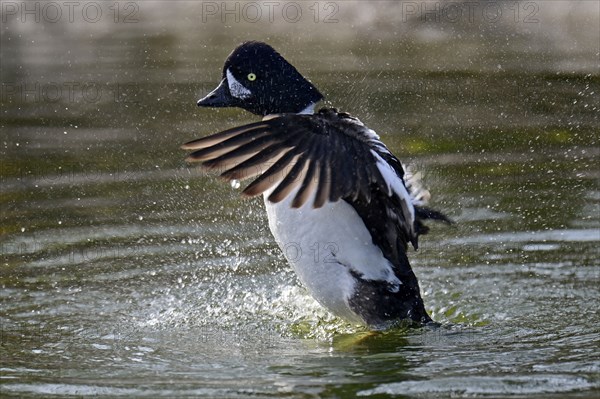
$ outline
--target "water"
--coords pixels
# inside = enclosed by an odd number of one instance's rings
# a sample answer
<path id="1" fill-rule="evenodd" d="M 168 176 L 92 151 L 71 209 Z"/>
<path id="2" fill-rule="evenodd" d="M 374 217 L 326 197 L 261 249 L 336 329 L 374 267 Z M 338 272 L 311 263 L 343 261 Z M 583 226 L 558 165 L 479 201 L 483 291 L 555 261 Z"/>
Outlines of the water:
<path id="1" fill-rule="evenodd" d="M 40 8 L 40 22 L 19 19 L 20 3 L 3 2 L 2 67 L 2 223 L 0 389 L 3 397 L 446 397 L 596 398 L 600 391 L 598 290 L 600 233 L 598 147 L 600 88 L 597 41 L 597 2 L 499 3 L 504 13 L 496 20 L 474 8 L 474 18 L 419 20 L 424 3 L 377 3 L 372 10 L 353 2 L 319 3 L 318 19 L 306 2 L 296 24 L 279 17 L 249 21 L 249 14 L 222 22 L 218 3 L 174 2 L 121 2 L 116 24 L 114 4 L 98 3 L 104 12 L 97 22 L 88 22 L 75 10 L 73 23 Z M 256 118 L 242 111 L 196 109 L 195 100 L 218 83 L 222 61 L 237 43 L 251 38 L 270 41 L 325 93 L 329 104 L 351 112 L 379 132 L 392 151 L 422 171 L 436 208 L 446 211 L 457 223 L 453 226 L 436 225 L 410 258 L 421 284 L 426 307 L 442 327 L 371 333 L 330 316 L 301 288 L 271 238 L 261 200 L 240 200 L 238 189 L 184 163 L 180 143 Z M 336 22 L 323 21 L 334 10 Z M 532 11 L 537 22 L 523 21 Z M 123 23 L 127 15 L 138 22 Z"/>

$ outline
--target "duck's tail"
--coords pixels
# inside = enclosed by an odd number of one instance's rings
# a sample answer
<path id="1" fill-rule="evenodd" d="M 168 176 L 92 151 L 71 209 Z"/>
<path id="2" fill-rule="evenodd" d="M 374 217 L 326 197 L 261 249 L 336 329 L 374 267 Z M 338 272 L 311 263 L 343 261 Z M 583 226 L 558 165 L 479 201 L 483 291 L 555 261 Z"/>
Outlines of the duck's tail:
<path id="1" fill-rule="evenodd" d="M 436 210 L 426 207 L 431 197 L 429 190 L 424 185 L 422 181 L 422 173 L 414 171 L 409 165 L 403 165 L 405 173 L 404 176 L 404 181 L 407 189 L 411 197 L 411 201 L 415 209 L 415 230 L 418 235 L 427 234 L 429 228 L 422 222 L 426 220 L 434 220 L 444 222 L 448 224 L 453 224 L 454 222 L 444 214 Z"/>

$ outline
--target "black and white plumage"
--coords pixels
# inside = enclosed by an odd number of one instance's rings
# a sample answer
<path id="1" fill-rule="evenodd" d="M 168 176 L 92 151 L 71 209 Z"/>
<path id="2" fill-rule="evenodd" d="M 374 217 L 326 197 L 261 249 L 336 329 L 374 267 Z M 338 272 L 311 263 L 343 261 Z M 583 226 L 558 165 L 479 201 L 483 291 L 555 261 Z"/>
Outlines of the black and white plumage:
<path id="1" fill-rule="evenodd" d="M 322 95 L 271 47 L 261 42 L 248 42 L 235 49 L 225 63 L 222 80 L 218 88 L 197 103 L 201 106 L 238 106 L 267 117 L 261 121 L 234 128 L 187 143 L 182 148 L 193 151 L 186 159 L 191 162 L 202 162 L 205 167 L 219 171 L 223 178 L 231 180 L 253 179 L 243 192 L 247 197 L 263 194 L 272 233 L 290 263 L 303 283 L 320 303 L 338 316 L 376 328 L 384 328 L 400 320 L 411 320 L 421 324 L 431 321 L 423 305 L 417 280 L 406 257 L 409 242 L 417 249 L 419 234 L 427 231 L 422 219 L 448 220 L 442 214 L 416 205 L 429 194 L 413 181 L 411 195 L 404 180 L 405 172 L 401 163 L 380 140 L 378 135 L 354 117 L 331 108 L 309 113 Z"/>

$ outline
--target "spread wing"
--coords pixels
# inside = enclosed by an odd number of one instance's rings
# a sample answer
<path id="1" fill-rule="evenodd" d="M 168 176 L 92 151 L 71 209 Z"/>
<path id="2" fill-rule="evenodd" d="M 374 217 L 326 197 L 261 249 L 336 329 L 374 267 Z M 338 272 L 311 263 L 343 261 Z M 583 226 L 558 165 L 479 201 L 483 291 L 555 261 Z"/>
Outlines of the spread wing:
<path id="1" fill-rule="evenodd" d="M 371 203 L 373 196 L 388 198 L 400 226 L 411 241 L 414 235 L 414 209 L 402 178 L 403 172 L 401 164 L 379 140 L 378 136 L 356 119 L 332 109 L 324 109 L 315 114 L 308 115 L 288 114 L 234 128 L 187 143 L 181 148 L 194 151 L 186 158 L 190 162 L 201 162 L 204 167 L 219 171 L 222 177 L 229 180 L 241 180 L 256 178 L 242 191 L 245 196 L 255 196 L 272 189 L 267 199 L 276 204 L 294 192 L 291 207 L 299 208 L 312 199 L 314 208 L 322 207 L 328 201 L 333 202 L 343 199 L 349 202 Z"/>

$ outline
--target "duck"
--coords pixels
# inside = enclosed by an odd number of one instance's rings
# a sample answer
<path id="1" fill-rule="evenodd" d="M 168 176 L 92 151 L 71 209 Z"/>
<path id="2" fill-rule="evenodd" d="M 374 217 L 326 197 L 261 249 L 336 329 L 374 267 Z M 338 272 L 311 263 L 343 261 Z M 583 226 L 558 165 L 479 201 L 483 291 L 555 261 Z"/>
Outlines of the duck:
<path id="1" fill-rule="evenodd" d="M 408 259 L 409 245 L 418 250 L 418 238 L 429 230 L 424 222 L 428 219 L 452 223 L 446 215 L 425 206 L 430 196 L 415 174 L 406 168 L 381 140 L 378 134 L 352 115 L 327 107 L 315 111 L 315 106 L 325 98 L 318 89 L 268 43 L 248 40 L 235 48 L 225 60 L 220 81 L 215 89 L 196 102 L 199 107 L 237 107 L 262 117 L 259 121 L 232 128 L 188 142 L 181 147 L 190 152 L 186 162 L 199 163 L 229 181 L 251 180 L 241 193 L 248 198 L 262 195 L 272 235 L 302 284 L 315 299 L 332 314 L 350 323 L 363 325 L 373 330 L 383 330 L 400 324 L 421 326 L 433 322 L 424 305 L 418 281 Z"/>

